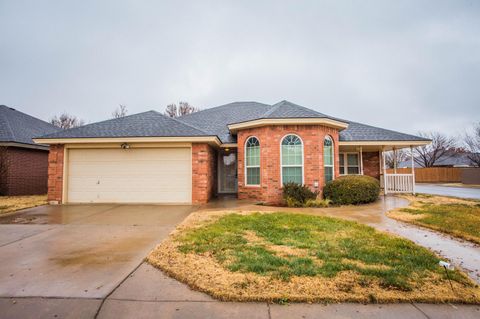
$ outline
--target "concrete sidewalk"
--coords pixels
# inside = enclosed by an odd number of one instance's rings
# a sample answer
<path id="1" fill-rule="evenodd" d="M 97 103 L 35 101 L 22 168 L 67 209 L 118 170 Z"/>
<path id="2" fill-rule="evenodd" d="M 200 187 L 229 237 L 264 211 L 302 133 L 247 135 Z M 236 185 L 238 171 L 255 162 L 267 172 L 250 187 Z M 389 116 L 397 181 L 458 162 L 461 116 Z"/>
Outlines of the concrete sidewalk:
<path id="1" fill-rule="evenodd" d="M 462 318 L 467 319 L 480 318 L 480 305 L 457 305 L 401 304 L 370 305 L 354 304 L 333 304 L 329 305 L 315 304 L 296 304 L 282 305 L 262 303 L 246 303 L 224 302 L 217 301 L 205 294 L 191 290 L 185 285 L 164 275 L 161 271 L 147 264 L 143 264 L 105 298 L 92 299 L 70 298 L 0 298 L 0 318 L 100 318 L 104 319 L 135 318 L 226 318 L 230 319 L 241 318 L 262 318 L 266 319 L 275 318 L 329 318 L 366 318 L 370 319 L 381 318 Z"/>

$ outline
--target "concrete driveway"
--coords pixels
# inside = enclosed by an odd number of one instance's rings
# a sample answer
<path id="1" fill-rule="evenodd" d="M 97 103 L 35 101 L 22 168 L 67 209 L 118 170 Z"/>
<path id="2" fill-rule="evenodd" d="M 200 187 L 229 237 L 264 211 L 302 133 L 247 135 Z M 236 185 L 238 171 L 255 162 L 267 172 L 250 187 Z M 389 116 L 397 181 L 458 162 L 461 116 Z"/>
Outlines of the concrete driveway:
<path id="1" fill-rule="evenodd" d="M 111 292 L 133 269 L 139 265 L 148 252 L 166 236 L 181 221 L 195 208 L 191 206 L 121 205 L 68 205 L 64 206 L 45 206 L 29 209 L 19 214 L 0 219 L 0 254 L 2 261 L 0 265 L 0 296 L 12 296 L 17 297 L 26 296 L 100 298 Z"/>
<path id="2" fill-rule="evenodd" d="M 436 195 L 452 196 L 461 198 L 472 199 L 480 199 L 480 187 L 474 187 L 462 186 L 462 187 L 450 185 L 440 184 L 424 184 L 426 183 L 418 184 L 417 182 L 416 186 L 416 192 L 421 193 Z"/>

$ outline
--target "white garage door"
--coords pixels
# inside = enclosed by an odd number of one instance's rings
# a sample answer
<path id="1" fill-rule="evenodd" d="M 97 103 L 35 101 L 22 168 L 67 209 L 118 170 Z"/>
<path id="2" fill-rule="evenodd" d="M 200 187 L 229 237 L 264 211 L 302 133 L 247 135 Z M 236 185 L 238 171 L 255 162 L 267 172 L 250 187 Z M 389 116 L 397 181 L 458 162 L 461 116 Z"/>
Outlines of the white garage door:
<path id="1" fill-rule="evenodd" d="M 191 203 L 191 148 L 148 148 L 138 149 L 132 148 L 127 150 L 121 149 L 70 149 L 68 153 L 67 185 L 68 191 L 67 201 L 73 203 Z"/>

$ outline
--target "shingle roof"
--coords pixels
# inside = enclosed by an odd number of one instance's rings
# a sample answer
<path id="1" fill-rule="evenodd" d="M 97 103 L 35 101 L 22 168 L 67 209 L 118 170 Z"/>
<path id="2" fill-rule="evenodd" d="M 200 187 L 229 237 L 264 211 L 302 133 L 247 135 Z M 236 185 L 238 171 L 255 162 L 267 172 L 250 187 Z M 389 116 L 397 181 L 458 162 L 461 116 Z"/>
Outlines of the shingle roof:
<path id="1" fill-rule="evenodd" d="M 180 121 L 191 124 L 193 126 L 201 128 L 206 131 L 216 135 L 221 139 L 223 143 L 232 143 L 236 142 L 236 136 L 231 135 L 227 125 L 245 122 L 258 119 L 300 118 L 326 118 L 339 120 L 324 114 L 296 104 L 284 100 L 273 105 L 269 105 L 255 102 L 236 102 L 208 109 L 180 117 Z"/>
<path id="2" fill-rule="evenodd" d="M 11 108 L 4 105 L 0 105 L 0 142 L 7 143 L 5 142 L 33 145 L 37 145 L 31 139 L 36 136 L 43 135 L 59 131 L 60 129 L 51 124 Z"/>
<path id="3" fill-rule="evenodd" d="M 416 136 L 398 132 L 381 128 L 359 123 L 355 122 L 349 122 L 349 127 L 339 132 L 339 141 L 428 141 L 428 139 Z"/>
<path id="4" fill-rule="evenodd" d="M 206 136 L 213 135 L 191 126 L 152 110 L 145 112 L 118 118 L 90 124 L 75 128 L 66 130 L 43 136 L 41 138 L 88 138 L 111 137 L 173 137 L 196 136 Z"/>
<path id="5" fill-rule="evenodd" d="M 299 105 L 286 101 L 282 101 L 276 104 L 271 105 L 255 102 L 235 102 L 189 114 L 176 119 L 171 118 L 155 111 L 151 111 L 91 124 L 81 127 L 60 132 L 41 137 L 48 138 L 74 138 L 97 137 L 140 137 L 153 136 L 157 137 L 190 136 L 216 136 L 224 143 L 236 143 L 236 136 L 229 133 L 228 125 L 260 119 L 301 118 L 328 118 L 349 124 L 348 128 L 340 132 L 340 141 L 424 141 L 424 138 L 349 121 L 338 119 Z"/>
<path id="6" fill-rule="evenodd" d="M 331 117 L 322 113 L 313 110 L 290 102 L 285 100 L 273 105 L 270 110 L 265 113 L 262 117 L 263 118 L 275 119 L 280 118 L 331 118 Z"/>
<path id="7" fill-rule="evenodd" d="M 248 121 L 260 118 L 269 110 L 273 107 L 270 105 L 254 102 L 235 102 L 224 105 L 204 110 L 180 117 L 179 120 L 186 123 L 218 136 L 223 143 L 229 143 L 236 142 L 236 138 L 231 135 L 227 126 L 229 124 Z"/>

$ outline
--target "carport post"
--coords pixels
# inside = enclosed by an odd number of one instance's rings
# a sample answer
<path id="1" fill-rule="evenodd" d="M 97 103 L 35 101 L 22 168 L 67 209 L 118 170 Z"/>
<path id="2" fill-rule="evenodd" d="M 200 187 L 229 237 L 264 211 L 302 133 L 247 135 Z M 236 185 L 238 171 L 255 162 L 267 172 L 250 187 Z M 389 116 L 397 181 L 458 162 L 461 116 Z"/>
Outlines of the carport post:
<path id="1" fill-rule="evenodd" d="M 388 194 L 387 187 L 387 169 L 386 164 L 385 151 L 383 146 L 382 148 L 382 152 L 383 164 L 383 168 L 384 186 L 384 195 L 386 195 Z"/>

